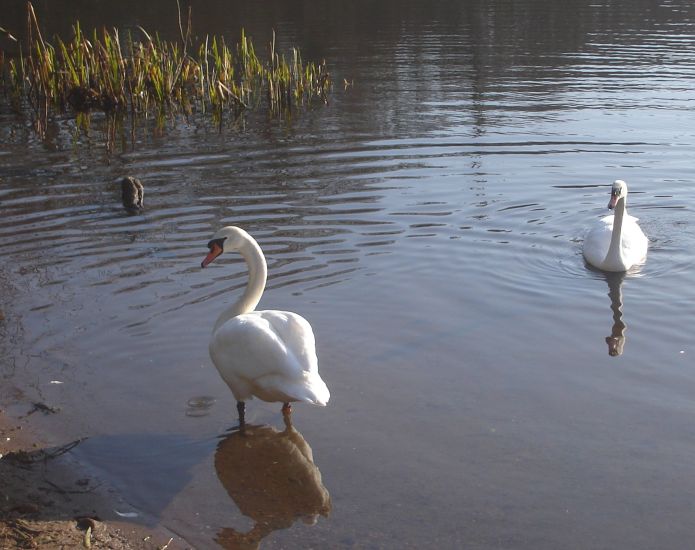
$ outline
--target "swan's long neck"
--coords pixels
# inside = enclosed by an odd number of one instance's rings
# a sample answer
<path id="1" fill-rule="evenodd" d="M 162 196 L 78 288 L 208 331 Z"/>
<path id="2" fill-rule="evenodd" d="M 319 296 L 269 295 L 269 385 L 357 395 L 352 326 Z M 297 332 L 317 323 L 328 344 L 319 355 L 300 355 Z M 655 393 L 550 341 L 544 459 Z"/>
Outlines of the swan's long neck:
<path id="1" fill-rule="evenodd" d="M 622 284 L 625 274 L 623 273 L 613 273 L 608 276 L 607 280 L 609 287 L 609 296 L 611 300 L 611 309 L 613 313 L 613 323 L 610 336 L 606 337 L 605 341 L 608 345 L 608 349 L 609 355 L 614 356 L 622 355 L 624 348 L 626 339 L 625 335 L 626 325 L 623 319 L 622 304 L 623 306 L 622 295 Z"/>
<path id="2" fill-rule="evenodd" d="M 604 263 L 609 264 L 619 262 L 621 262 L 621 253 L 622 255 L 621 243 L 623 223 L 623 219 L 626 212 L 626 197 L 624 197 L 619 199 L 616 205 L 615 210 L 611 239 L 608 251 Z"/>
<path id="3" fill-rule="evenodd" d="M 241 297 L 221 313 L 215 324 L 213 331 L 215 331 L 228 320 L 238 315 L 252 311 L 256 308 L 261 298 L 266 284 L 267 274 L 267 265 L 263 254 L 258 244 L 253 240 L 249 238 L 239 250 L 239 252 L 245 260 L 248 268 L 249 278 L 247 285 Z"/>
<path id="4" fill-rule="evenodd" d="M 608 278 L 609 286 L 609 290 L 608 295 L 611 300 L 611 309 L 613 313 L 613 319 L 614 323 L 612 329 L 612 336 L 617 337 L 622 337 L 626 326 L 622 319 L 623 315 L 622 308 L 623 303 L 622 292 L 622 283 L 624 276 L 623 272 L 616 275 L 619 276 L 612 279 Z"/>

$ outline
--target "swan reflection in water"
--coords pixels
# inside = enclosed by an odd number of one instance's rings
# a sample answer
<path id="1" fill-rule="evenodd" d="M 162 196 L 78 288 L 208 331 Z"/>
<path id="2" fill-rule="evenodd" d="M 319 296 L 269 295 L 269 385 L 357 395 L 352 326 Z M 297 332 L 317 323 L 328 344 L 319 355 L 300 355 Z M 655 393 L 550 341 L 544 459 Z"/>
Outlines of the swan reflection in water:
<path id="1" fill-rule="evenodd" d="M 605 340 L 608 346 L 608 352 L 610 356 L 617 356 L 622 355 L 625 344 L 625 335 L 626 325 L 622 319 L 623 315 L 622 308 L 622 285 L 625 277 L 625 273 L 606 273 L 605 275 L 609 290 L 608 295 L 611 300 L 611 309 L 613 313 L 613 323 L 611 335 L 606 337 Z"/>
<path id="2" fill-rule="evenodd" d="M 216 540 L 223 547 L 229 549 L 258 549 L 262 539 L 276 530 L 290 528 L 298 518 L 313 526 L 320 515 L 327 517 L 331 509 L 330 495 L 322 482 L 320 471 L 314 463 L 312 449 L 303 437 L 292 425 L 290 415 L 284 415 L 285 428 L 282 432 L 270 426 L 246 425 L 245 434 L 235 431 L 219 443 L 215 455 L 214 463 L 219 480 L 242 513 L 256 523 L 250 531 L 242 533 L 230 528 L 224 528 L 218 534 Z"/>

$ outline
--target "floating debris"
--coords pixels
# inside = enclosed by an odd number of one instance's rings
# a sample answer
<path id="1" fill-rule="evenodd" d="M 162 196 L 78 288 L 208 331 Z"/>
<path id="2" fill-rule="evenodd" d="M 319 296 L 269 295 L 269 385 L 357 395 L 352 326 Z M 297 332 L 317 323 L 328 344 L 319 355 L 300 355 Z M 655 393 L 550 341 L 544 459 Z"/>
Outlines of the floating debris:
<path id="1" fill-rule="evenodd" d="M 49 406 L 44 403 L 40 402 L 32 402 L 32 408 L 23 416 L 26 417 L 37 412 L 41 412 L 46 415 L 49 414 L 54 414 L 58 413 L 61 409 Z"/>
<path id="2" fill-rule="evenodd" d="M 135 518 L 139 516 L 139 514 L 135 512 L 121 512 L 117 510 L 114 509 L 114 511 L 118 516 L 126 518 Z"/>
<path id="3" fill-rule="evenodd" d="M 2 27 L 0 27 L 0 35 L 2 35 L 6 37 L 10 40 L 14 42 L 18 42 L 17 38 L 15 37 L 8 31 Z"/>

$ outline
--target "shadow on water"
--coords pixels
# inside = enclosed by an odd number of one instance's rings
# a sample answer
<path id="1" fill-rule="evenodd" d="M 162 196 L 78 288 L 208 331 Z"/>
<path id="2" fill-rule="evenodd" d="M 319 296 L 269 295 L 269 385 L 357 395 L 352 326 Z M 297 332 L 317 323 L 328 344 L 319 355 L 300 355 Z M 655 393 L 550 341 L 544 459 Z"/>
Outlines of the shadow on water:
<path id="1" fill-rule="evenodd" d="M 328 517 L 331 510 L 331 501 L 320 472 L 314 462 L 312 449 L 300 432 L 296 430 L 289 419 L 285 419 L 285 428 L 281 431 L 269 425 L 247 425 L 245 434 L 235 431 L 222 436 L 214 452 L 214 470 L 220 483 L 237 508 L 220 503 L 221 519 L 211 519 L 218 514 L 201 507 L 197 511 L 208 516 L 204 523 L 214 525 L 216 543 L 229 550 L 259 548 L 262 541 L 276 531 L 290 528 L 298 520 L 313 526 L 320 516 Z M 103 484 L 116 489 L 124 497 L 112 509 L 99 512 L 102 519 L 127 520 L 150 526 L 155 525 L 167 509 L 174 505 L 196 478 L 196 469 L 200 466 L 206 469 L 215 438 L 196 439 L 180 434 L 154 434 L 139 433 L 96 437 L 76 441 L 64 448 L 46 449 L 32 456 L 17 455 L 17 461 L 30 466 L 60 455 L 93 465 L 89 485 L 83 489 L 89 491 Z M 248 531 L 238 526 L 245 523 L 238 512 L 254 523 Z M 56 473 L 53 486 L 58 493 L 63 484 Z M 230 521 L 230 515 L 238 522 L 235 527 L 221 527 Z M 46 475 L 43 468 L 38 475 Z"/>
<path id="2" fill-rule="evenodd" d="M 68 443 L 29 450 L 18 449 L 0 456 L 0 496 L 0 548 L 19 548 L 100 547 L 123 548 L 119 525 L 126 520 L 133 519 L 146 526 L 146 533 L 157 523 L 139 514 L 123 511 L 128 509 L 128 503 L 113 494 L 111 486 L 103 480 L 76 466 L 73 453 L 85 440 L 78 439 Z M 154 533 L 143 538 L 158 548 L 164 547 L 163 543 L 168 537 L 171 544 L 169 533 Z M 143 548 L 156 547 L 143 543 Z M 111 529 L 106 530 L 105 524 L 111 524 Z"/>
<path id="3" fill-rule="evenodd" d="M 210 439 L 195 439 L 179 434 L 161 434 L 135 433 L 92 437 L 82 442 L 70 452 L 78 461 L 92 465 L 97 477 L 103 479 L 120 491 L 127 498 L 127 505 L 115 511 L 118 517 L 146 524 L 155 524 L 162 512 L 194 477 L 193 471 L 210 453 Z"/>
<path id="4" fill-rule="evenodd" d="M 261 541 L 274 531 L 289 528 L 299 519 L 310 525 L 315 525 L 319 515 L 327 517 L 331 510 L 330 496 L 322 481 L 321 474 L 313 459 L 312 449 L 302 435 L 293 427 L 290 419 L 285 418 L 285 430 L 280 431 L 270 426 L 247 426 L 245 435 L 235 431 L 221 440 L 217 448 L 214 461 L 217 476 L 228 494 L 243 514 L 254 521 L 254 526 L 250 531 L 243 533 L 231 528 L 223 528 L 217 533 L 216 541 L 226 549 L 258 549 Z"/>

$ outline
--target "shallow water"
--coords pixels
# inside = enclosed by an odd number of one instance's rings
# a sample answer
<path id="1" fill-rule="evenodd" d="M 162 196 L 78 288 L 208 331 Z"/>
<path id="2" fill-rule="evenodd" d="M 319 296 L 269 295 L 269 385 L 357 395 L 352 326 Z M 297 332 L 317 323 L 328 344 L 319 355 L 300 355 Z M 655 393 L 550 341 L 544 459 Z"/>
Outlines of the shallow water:
<path id="1" fill-rule="evenodd" d="M 15 385 L 31 400 L 59 407 L 61 413 L 36 420 L 57 441 L 88 437 L 73 453 L 120 490 L 144 521 L 160 521 L 199 547 L 238 544 L 240 533 L 266 521 L 261 547 L 423 548 L 682 548 L 693 536 L 695 379 L 691 305 L 695 296 L 692 153 L 695 142 L 695 9 L 688 2 L 644 2 L 619 6 L 606 2 L 502 2 L 341 4 L 329 8 L 298 2 L 228 9 L 227 3 L 193 6 L 196 28 L 235 35 L 240 24 L 261 41 L 275 27 L 283 42 L 300 45 L 306 59 L 325 57 L 336 82 L 329 105 L 316 107 L 283 124 L 252 115 L 243 130 L 229 126 L 219 133 L 203 121 L 182 121 L 164 133 L 144 129 L 108 154 L 98 120 L 89 136 L 74 132 L 69 121 L 57 121 L 47 142 L 37 140 L 20 120 L 3 111 L 0 133 L 0 277 L 3 341 L 4 404 L 11 404 Z M 244 265 L 234 257 L 200 270 L 208 239 L 219 225 L 240 224 L 258 239 L 269 260 L 269 284 L 260 307 L 298 311 L 315 326 L 321 371 L 333 394 L 327 409 L 295 405 L 294 426 L 311 452 L 331 501 L 331 513 L 308 526 L 285 508 L 255 516 L 233 483 L 235 403 L 207 357 L 207 341 L 216 316 L 245 283 Z M 609 278 L 584 266 L 580 250 L 584 228 L 606 212 L 610 182 L 619 177 L 630 184 L 629 207 L 651 240 L 647 264 L 633 274 Z M 172 25 L 149 8 L 135 4 L 115 13 L 80 10 L 82 24 Z M 143 214 L 130 215 L 120 207 L 116 178 L 126 173 L 140 176 L 146 188 Z M 249 422 L 283 429 L 279 406 L 249 402 Z M 278 434 L 277 464 L 299 457 Z M 623 353 L 609 356 L 608 335 Z M 343 77 L 355 82 L 343 91 Z"/>

